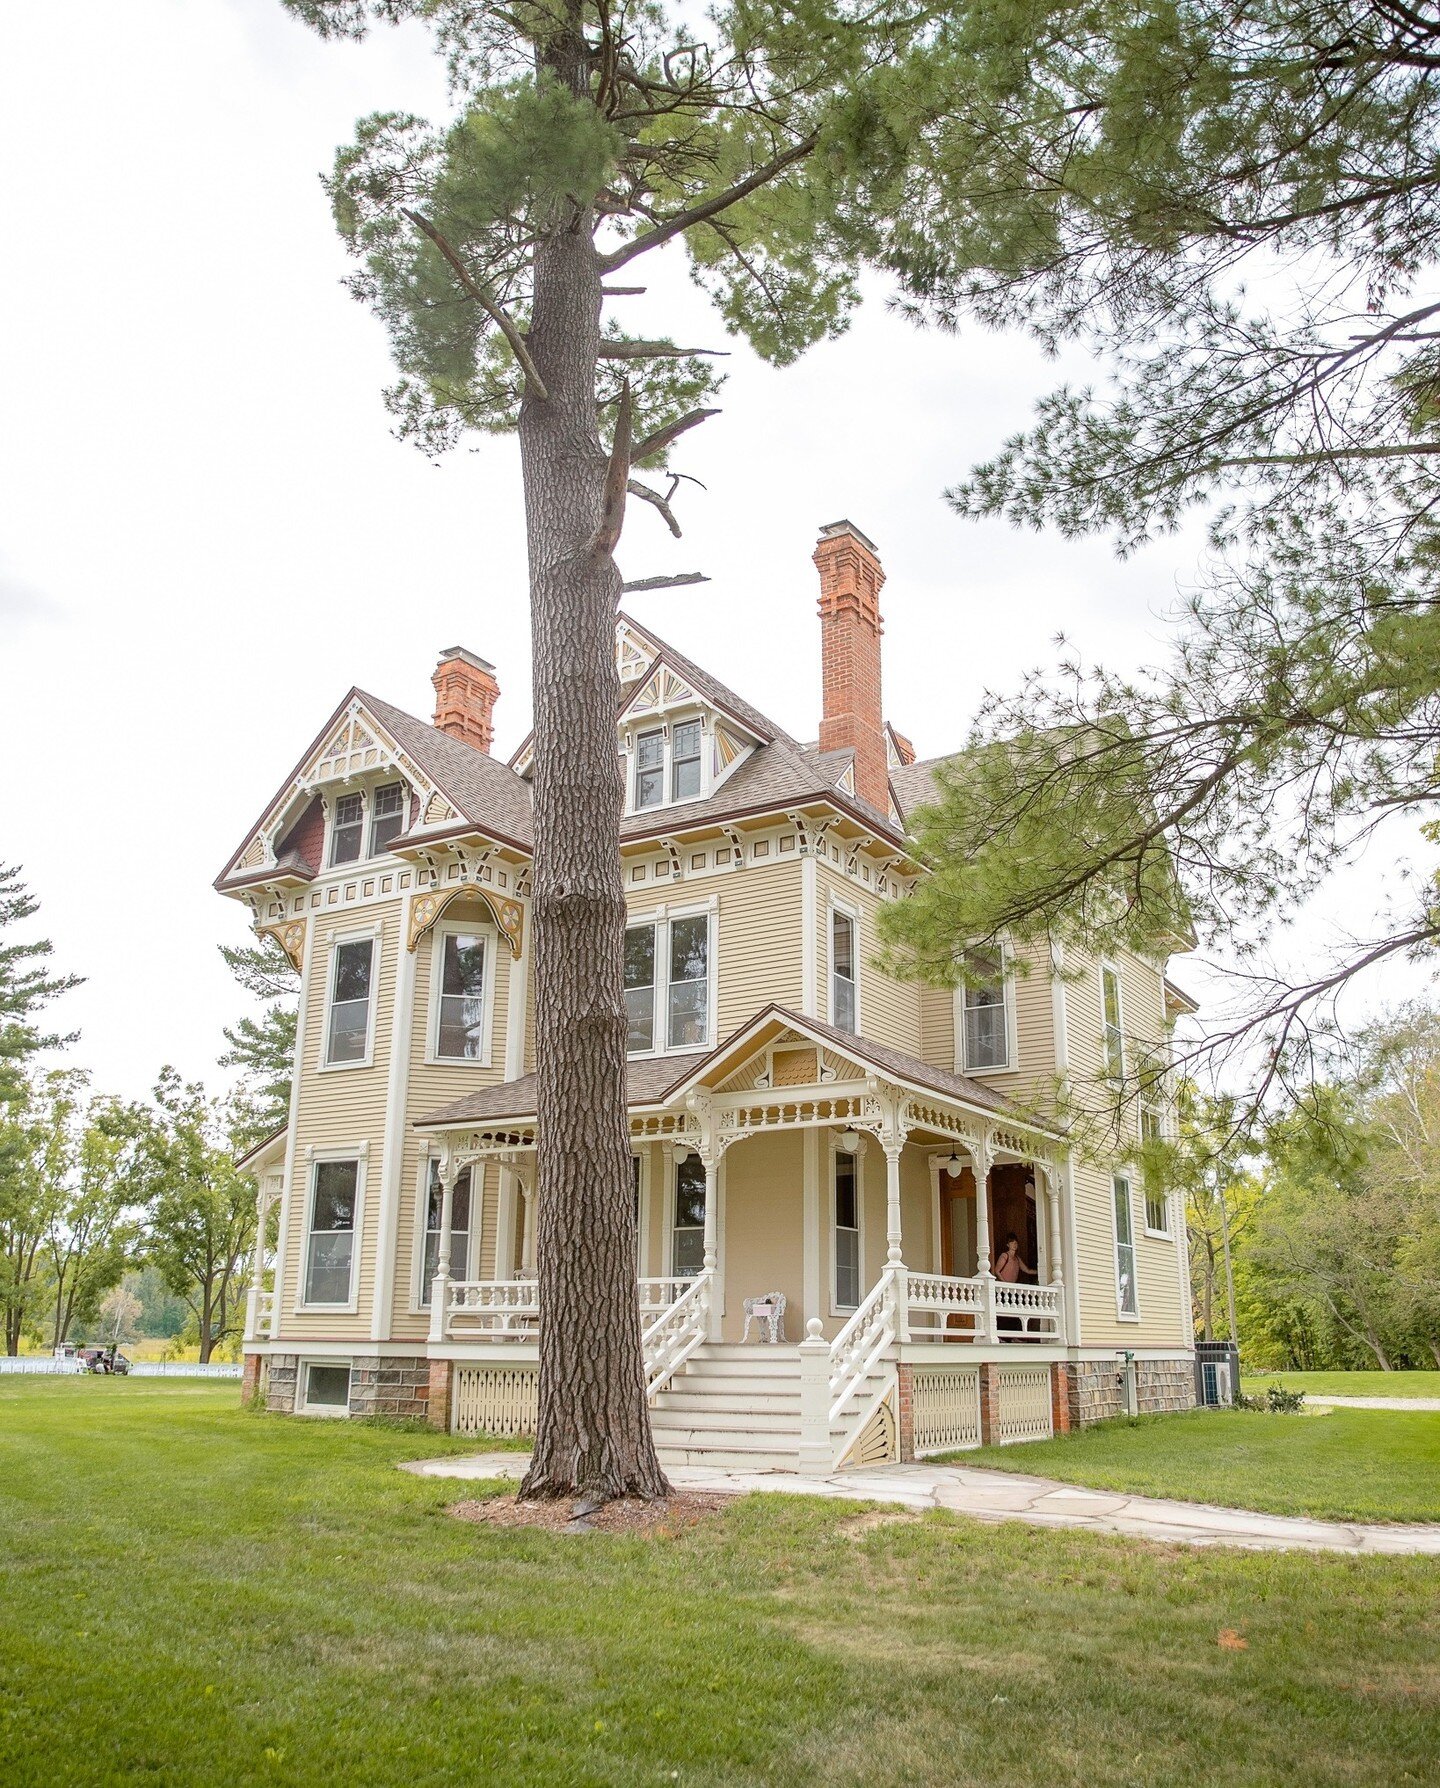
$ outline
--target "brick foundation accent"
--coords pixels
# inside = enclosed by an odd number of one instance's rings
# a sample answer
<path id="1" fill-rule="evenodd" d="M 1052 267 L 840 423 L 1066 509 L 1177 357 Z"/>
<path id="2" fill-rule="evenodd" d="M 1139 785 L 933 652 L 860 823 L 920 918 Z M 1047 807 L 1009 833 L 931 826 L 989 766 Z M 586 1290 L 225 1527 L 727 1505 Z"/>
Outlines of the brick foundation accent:
<path id="1" fill-rule="evenodd" d="M 912 1367 L 902 1364 L 897 1367 L 896 1413 L 896 1433 L 897 1457 L 900 1462 L 913 1462 L 915 1458 L 914 1435 L 914 1375 Z"/>
<path id="2" fill-rule="evenodd" d="M 1069 1362 L 1057 1362 L 1052 1369 L 1051 1381 L 1052 1393 L 1052 1424 L 1054 1433 L 1058 1435 L 1070 1432 L 1072 1426 L 1071 1411 L 1073 1368 Z"/>
<path id="3" fill-rule="evenodd" d="M 453 1362 L 442 1359 L 431 1359 L 428 1363 L 428 1385 L 426 1419 L 430 1428 L 443 1432 L 449 1432 L 451 1413 L 451 1389 L 453 1370 Z"/>
<path id="4" fill-rule="evenodd" d="M 261 1388 L 262 1372 L 265 1357 L 257 1353 L 245 1353 L 243 1361 L 241 1401 L 243 1405 L 249 1405 L 256 1401 Z"/>
<path id="5" fill-rule="evenodd" d="M 981 1362 L 978 1367 L 979 1379 L 979 1408 L 981 1445 L 986 1446 L 993 1444 L 998 1436 L 1000 1422 L 999 1411 L 999 1384 L 996 1365 L 992 1362 Z"/>
<path id="6" fill-rule="evenodd" d="M 385 1416 L 418 1420 L 427 1420 L 430 1364 L 423 1356 L 384 1356 L 377 1358 L 357 1358 L 352 1362 L 349 1413 L 356 1417 Z"/>

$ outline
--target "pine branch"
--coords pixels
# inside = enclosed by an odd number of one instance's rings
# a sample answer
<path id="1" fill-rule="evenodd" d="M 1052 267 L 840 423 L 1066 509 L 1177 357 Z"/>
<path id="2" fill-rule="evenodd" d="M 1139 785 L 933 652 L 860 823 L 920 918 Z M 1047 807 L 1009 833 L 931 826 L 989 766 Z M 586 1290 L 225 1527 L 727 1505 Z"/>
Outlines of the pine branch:
<path id="1" fill-rule="evenodd" d="M 676 359 L 692 357 L 728 357 L 728 351 L 699 348 L 681 348 L 662 341 L 639 341 L 605 340 L 600 344 L 599 357 L 604 360 Z"/>
<path id="2" fill-rule="evenodd" d="M 542 401 L 548 401 L 549 394 L 529 352 L 519 328 L 494 300 L 483 286 L 474 279 L 457 254 L 439 231 L 421 214 L 402 207 L 402 214 L 435 244 L 452 268 L 465 291 L 483 309 L 502 332 L 536 397 Z"/>
<path id="3" fill-rule="evenodd" d="M 681 211 L 651 230 L 643 233 L 602 259 L 600 265 L 602 273 L 611 273 L 645 252 L 662 245 L 693 226 L 718 214 L 767 184 L 788 166 L 808 156 L 818 143 L 818 133 L 813 133 L 776 156 L 729 189 L 697 205 Z"/>
<path id="4" fill-rule="evenodd" d="M 701 583 L 711 581 L 706 573 L 693 572 L 691 573 L 655 576 L 626 582 L 622 585 L 622 593 L 636 593 Z"/>
<path id="5" fill-rule="evenodd" d="M 681 537 L 682 531 L 669 505 L 669 500 L 636 480 L 630 479 L 627 487 L 630 493 L 647 502 L 656 508 L 666 522 L 672 534 L 677 538 Z M 672 484 L 671 496 L 674 489 Z"/>
<path id="6" fill-rule="evenodd" d="M 721 413 L 720 408 L 702 408 L 687 413 L 673 422 L 645 437 L 634 448 L 631 456 L 632 463 L 639 464 L 667 448 L 682 434 L 711 417 Z"/>

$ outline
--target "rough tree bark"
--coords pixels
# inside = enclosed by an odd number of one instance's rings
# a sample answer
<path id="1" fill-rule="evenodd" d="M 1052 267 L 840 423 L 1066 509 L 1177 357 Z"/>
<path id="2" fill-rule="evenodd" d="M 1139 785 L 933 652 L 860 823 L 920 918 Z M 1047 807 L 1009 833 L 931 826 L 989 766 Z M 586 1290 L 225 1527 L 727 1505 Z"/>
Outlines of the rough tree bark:
<path id="1" fill-rule="evenodd" d="M 534 858 L 532 895 L 538 1115 L 536 1209 L 540 1324 L 538 1433 L 522 1496 L 580 1495 L 597 1503 L 621 1495 L 659 1496 L 669 1492 L 651 1437 L 641 1353 L 625 1095 L 626 1027 L 622 990 L 625 909 L 618 849 L 623 790 L 616 741 L 618 683 L 614 666 L 614 624 L 622 582 L 602 530 L 607 461 L 599 436 L 595 393 L 600 341 L 601 275 L 590 218 L 537 246 L 529 350 L 548 396 L 526 395 L 519 423 L 531 595 L 534 695 Z M 565 75 L 584 90 L 579 44 L 573 43 Z"/>

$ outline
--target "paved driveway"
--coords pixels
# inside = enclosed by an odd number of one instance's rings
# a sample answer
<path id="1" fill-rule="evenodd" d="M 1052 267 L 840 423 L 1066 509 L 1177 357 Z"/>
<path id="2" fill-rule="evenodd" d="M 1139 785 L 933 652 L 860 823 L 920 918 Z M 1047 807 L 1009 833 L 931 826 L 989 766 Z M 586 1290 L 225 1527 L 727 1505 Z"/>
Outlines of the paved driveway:
<path id="1" fill-rule="evenodd" d="M 1033 1476 L 921 1462 L 842 1471 L 826 1475 L 780 1472 L 744 1472 L 697 1466 L 669 1467 L 669 1477 L 676 1488 L 721 1493 L 779 1492 L 889 1503 L 916 1509 L 945 1509 L 987 1521 L 1017 1520 L 1045 1527 L 1090 1529 L 1169 1543 L 1230 1546 L 1266 1550 L 1340 1551 L 1355 1554 L 1440 1554 L 1440 1524 L 1352 1524 L 1288 1517 L 1083 1488 Z M 401 1468 L 428 1477 L 467 1479 L 519 1478 L 530 1463 L 525 1453 L 503 1452 L 410 1462 Z"/>

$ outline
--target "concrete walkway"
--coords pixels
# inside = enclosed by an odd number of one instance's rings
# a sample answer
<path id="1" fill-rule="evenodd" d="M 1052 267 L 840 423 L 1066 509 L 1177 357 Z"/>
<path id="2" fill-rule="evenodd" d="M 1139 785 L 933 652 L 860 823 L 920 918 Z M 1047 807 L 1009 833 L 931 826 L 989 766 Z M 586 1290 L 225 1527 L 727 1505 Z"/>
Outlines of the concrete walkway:
<path id="1" fill-rule="evenodd" d="M 1306 1404 L 1318 1407 L 1339 1407 L 1357 1409 L 1408 1412 L 1440 1412 L 1440 1397 L 1403 1397 L 1336 1395 L 1305 1392 Z"/>
<path id="2" fill-rule="evenodd" d="M 1440 1554 L 1440 1525 L 1362 1525 L 1286 1517 L 1081 1488 L 1038 1477 L 922 1462 L 822 1474 L 735 1471 L 696 1465 L 667 1468 L 675 1488 L 725 1494 L 777 1492 L 889 1503 L 919 1510 L 944 1509 L 986 1521 L 1017 1520 L 1050 1528 L 1083 1528 L 1174 1544 L 1225 1545 L 1264 1550 L 1338 1551 L 1353 1554 Z M 519 1478 L 529 1464 L 525 1453 L 503 1452 L 409 1462 L 401 1468 L 426 1477 L 461 1479 Z"/>

